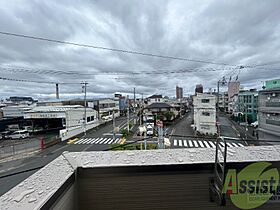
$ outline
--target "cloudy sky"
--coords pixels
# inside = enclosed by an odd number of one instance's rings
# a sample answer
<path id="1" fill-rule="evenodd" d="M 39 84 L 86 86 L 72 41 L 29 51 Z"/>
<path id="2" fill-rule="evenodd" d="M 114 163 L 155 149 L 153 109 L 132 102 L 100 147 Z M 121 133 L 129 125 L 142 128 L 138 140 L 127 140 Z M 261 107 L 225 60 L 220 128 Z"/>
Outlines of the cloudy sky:
<path id="1" fill-rule="evenodd" d="M 55 85 L 47 82 L 60 83 L 77 83 L 75 84 L 60 84 L 60 93 L 62 98 L 76 98 L 82 96 L 81 80 L 89 83 L 88 91 L 90 97 L 110 96 L 117 91 L 126 94 L 132 93 L 135 86 L 137 93 L 142 93 L 146 96 L 155 93 L 171 96 L 175 96 L 175 85 L 183 86 L 185 94 L 193 93 L 196 84 L 203 84 L 205 89 L 216 88 L 216 82 L 224 76 L 235 79 L 237 75 L 245 88 L 260 88 L 264 80 L 280 77 L 280 1 L 266 0 L 214 1 L 158 0 L 109 0 L 73 1 L 12 0 L 0 2 L 0 31 L 96 46 L 133 51 L 144 53 L 183 58 L 186 60 L 169 59 L 124 53 L 28 39 L 0 34 L 0 77 L 13 80 L 0 80 L 0 99 L 10 96 L 32 96 L 36 98 L 55 98 Z"/>

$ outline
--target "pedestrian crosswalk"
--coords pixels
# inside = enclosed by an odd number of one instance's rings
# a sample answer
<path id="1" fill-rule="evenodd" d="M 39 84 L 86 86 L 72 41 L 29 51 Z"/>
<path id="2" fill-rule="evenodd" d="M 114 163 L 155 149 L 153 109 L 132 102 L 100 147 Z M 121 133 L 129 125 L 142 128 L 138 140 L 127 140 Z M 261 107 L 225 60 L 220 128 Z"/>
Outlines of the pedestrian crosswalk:
<path id="1" fill-rule="evenodd" d="M 80 139 L 73 144 L 111 144 L 120 143 L 121 141 L 121 139 L 120 138 L 116 138 L 115 140 L 112 138 L 84 138 Z"/>
<path id="2" fill-rule="evenodd" d="M 197 148 L 215 148 L 216 146 L 216 142 L 208 140 L 198 140 L 180 139 L 174 139 L 173 142 L 173 147 L 180 147 Z M 228 142 L 226 143 L 228 147 L 243 147 L 245 146 L 241 143 L 236 142 Z M 220 144 L 223 148 L 225 145 L 225 143 L 224 142 L 220 142 Z"/>

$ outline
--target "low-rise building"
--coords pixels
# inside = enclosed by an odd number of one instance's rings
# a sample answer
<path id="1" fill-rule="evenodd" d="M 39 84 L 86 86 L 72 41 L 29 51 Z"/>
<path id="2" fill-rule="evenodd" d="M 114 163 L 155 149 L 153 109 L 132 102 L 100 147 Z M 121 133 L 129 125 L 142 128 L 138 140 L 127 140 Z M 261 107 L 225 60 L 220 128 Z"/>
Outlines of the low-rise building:
<path id="1" fill-rule="evenodd" d="M 7 106 L 2 108 L 3 112 L 3 117 L 8 118 L 14 118 L 23 117 L 25 112 L 31 110 L 34 106 L 30 105 L 32 106 L 26 105 L 19 105 L 15 106 Z"/>
<path id="2" fill-rule="evenodd" d="M 250 123 L 257 121 L 258 105 L 258 91 L 255 89 L 252 89 L 248 90 L 243 90 L 238 93 L 238 99 L 236 103 L 237 103 L 237 109 L 235 113 L 236 117 L 238 117 L 238 121 L 242 121 L 245 122 L 247 116 L 247 122 Z"/>
<path id="3" fill-rule="evenodd" d="M 273 80 L 267 81 L 265 86 L 266 88 L 265 90 L 259 91 L 258 106 L 259 106 L 258 119 L 258 138 L 261 140 L 270 140 L 279 141 L 280 143 L 280 79 L 276 80 Z"/>
<path id="4" fill-rule="evenodd" d="M 147 98 L 149 99 L 146 101 L 148 101 L 148 105 L 155 103 L 163 102 L 164 101 L 162 95 L 155 95 L 157 94 L 153 95 Z"/>
<path id="5" fill-rule="evenodd" d="M 216 120 L 216 108 L 215 106 L 216 102 L 216 98 L 214 95 L 197 93 L 193 98 L 194 108 L 194 122 L 195 130 L 200 133 L 207 134 L 215 134 L 217 133 Z"/>
<path id="6" fill-rule="evenodd" d="M 98 113 L 98 117 L 99 119 L 108 120 L 109 118 L 112 119 L 113 112 L 114 112 L 114 116 L 116 117 L 120 116 L 120 112 L 119 99 L 113 99 L 107 98 L 105 99 L 101 99 L 93 101 L 93 107 Z"/>

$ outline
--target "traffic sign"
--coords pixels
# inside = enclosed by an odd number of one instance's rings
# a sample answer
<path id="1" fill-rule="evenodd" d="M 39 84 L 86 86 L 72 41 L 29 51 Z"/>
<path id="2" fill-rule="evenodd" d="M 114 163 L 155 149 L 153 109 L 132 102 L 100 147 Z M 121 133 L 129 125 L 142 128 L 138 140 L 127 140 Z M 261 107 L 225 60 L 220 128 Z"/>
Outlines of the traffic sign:
<path id="1" fill-rule="evenodd" d="M 157 126 L 162 127 L 163 127 L 163 122 L 159 120 L 157 120 L 156 123 Z"/>

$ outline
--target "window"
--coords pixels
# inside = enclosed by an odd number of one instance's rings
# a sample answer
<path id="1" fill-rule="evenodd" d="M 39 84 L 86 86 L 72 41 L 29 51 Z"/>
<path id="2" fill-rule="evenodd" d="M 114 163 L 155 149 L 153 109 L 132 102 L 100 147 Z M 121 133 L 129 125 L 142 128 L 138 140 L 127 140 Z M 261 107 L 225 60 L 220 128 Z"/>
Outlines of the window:
<path id="1" fill-rule="evenodd" d="M 201 102 L 204 103 L 209 103 L 211 101 L 208 99 L 201 99 Z"/>
<path id="2" fill-rule="evenodd" d="M 202 112 L 202 115 L 205 116 L 210 116 L 210 112 Z"/>

